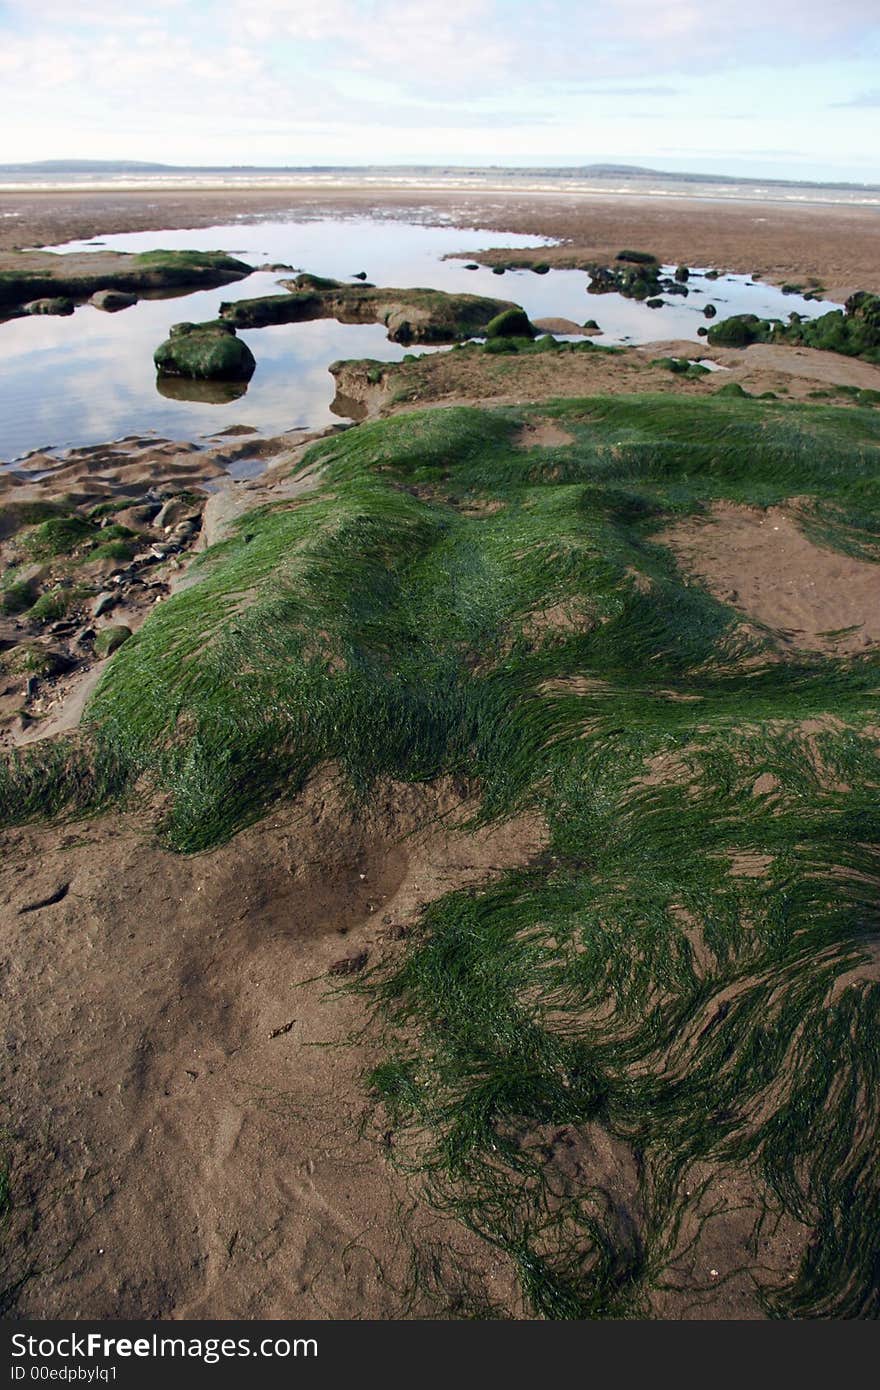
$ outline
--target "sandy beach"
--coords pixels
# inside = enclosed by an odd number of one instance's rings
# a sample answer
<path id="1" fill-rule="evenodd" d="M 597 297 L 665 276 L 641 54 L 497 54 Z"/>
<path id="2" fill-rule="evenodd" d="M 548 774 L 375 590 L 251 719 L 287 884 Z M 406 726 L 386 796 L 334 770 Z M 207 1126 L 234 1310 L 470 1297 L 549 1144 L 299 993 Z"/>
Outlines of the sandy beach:
<path id="1" fill-rule="evenodd" d="M 267 192 L 258 190 L 167 192 L 0 193 L 0 250 L 60 243 L 109 233 L 208 226 L 242 217 L 392 214 L 452 217 L 459 226 L 557 237 L 564 245 L 542 257 L 551 263 L 572 256 L 606 261 L 626 244 L 652 251 L 665 262 L 717 266 L 776 282 L 818 280 L 831 300 L 841 301 L 857 289 L 880 289 L 880 209 L 834 205 L 801 207 L 781 202 L 704 201 L 682 198 L 647 199 L 539 193 L 469 194 L 427 191 L 407 194 L 399 190 L 325 189 Z"/>

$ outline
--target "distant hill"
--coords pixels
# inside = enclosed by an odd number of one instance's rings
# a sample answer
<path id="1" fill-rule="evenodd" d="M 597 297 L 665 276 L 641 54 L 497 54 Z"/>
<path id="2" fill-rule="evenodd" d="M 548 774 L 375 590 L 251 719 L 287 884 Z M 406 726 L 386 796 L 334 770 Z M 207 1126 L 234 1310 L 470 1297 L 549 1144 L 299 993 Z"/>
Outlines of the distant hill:
<path id="1" fill-rule="evenodd" d="M 440 175 L 451 177 L 501 175 L 508 179 L 529 178 L 650 178 L 687 183 L 850 190 L 875 189 L 878 185 L 860 182 L 778 178 L 661 170 L 648 167 L 613 163 L 597 163 L 580 166 L 524 166 L 390 165 L 316 165 L 282 166 L 226 165 L 173 165 L 162 162 L 94 160 L 51 160 L 0 164 L 0 175 L 110 176 L 156 174 L 182 175 L 191 174 L 206 175 L 339 174 Z"/>

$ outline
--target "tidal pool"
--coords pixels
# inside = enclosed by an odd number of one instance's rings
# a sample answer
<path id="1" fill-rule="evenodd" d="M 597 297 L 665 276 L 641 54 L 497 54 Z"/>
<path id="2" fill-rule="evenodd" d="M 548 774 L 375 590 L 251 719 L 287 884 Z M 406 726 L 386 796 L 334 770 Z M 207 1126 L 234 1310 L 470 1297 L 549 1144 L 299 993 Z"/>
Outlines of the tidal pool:
<path id="1" fill-rule="evenodd" d="M 248 424 L 266 435 L 292 429 L 319 429 L 340 418 L 330 410 L 336 387 L 327 366 L 336 359 L 369 357 L 388 362 L 401 360 L 407 352 L 443 351 L 439 348 L 408 348 L 389 342 L 381 325 L 347 325 L 321 320 L 243 331 L 259 365 L 246 391 L 192 390 L 192 384 L 164 383 L 159 390 L 151 356 L 174 322 L 215 318 L 221 302 L 276 293 L 284 272 L 257 271 L 246 280 L 208 291 L 144 300 L 127 310 L 111 315 L 84 304 L 70 318 L 27 317 L 0 324 L 0 461 L 11 462 L 36 449 L 62 449 L 152 432 L 179 440 L 197 440 L 234 424 Z M 705 304 L 714 303 L 718 320 L 743 312 L 786 319 L 793 310 L 811 318 L 838 306 L 806 300 L 738 275 L 712 281 L 694 273 L 687 297 L 664 296 L 665 306 L 656 310 L 616 294 L 588 295 L 589 275 L 583 271 L 553 270 L 541 276 L 526 270 L 496 275 L 489 268 L 465 269 L 469 256 L 493 245 L 525 250 L 552 244 L 550 239 L 380 217 L 298 219 L 238 221 L 209 228 L 111 235 L 49 248 L 61 252 L 106 248 L 132 252 L 164 248 L 222 249 L 256 265 L 281 263 L 345 281 L 363 271 L 374 284 L 403 287 L 421 286 L 493 296 L 520 303 L 532 318 L 596 319 L 603 331 L 595 341 L 611 344 L 697 338 Z"/>

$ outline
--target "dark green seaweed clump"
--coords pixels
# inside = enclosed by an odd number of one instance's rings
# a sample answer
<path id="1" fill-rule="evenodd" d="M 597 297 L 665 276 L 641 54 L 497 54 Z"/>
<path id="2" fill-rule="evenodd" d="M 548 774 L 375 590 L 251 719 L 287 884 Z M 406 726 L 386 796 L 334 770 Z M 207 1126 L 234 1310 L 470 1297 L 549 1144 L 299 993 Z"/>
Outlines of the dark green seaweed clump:
<path id="1" fill-rule="evenodd" d="M 547 826 L 547 851 L 517 871 L 436 901 L 398 952 L 355 983 L 375 1005 L 384 1054 L 369 1079 L 392 1160 L 416 1172 L 428 1202 L 458 1218 L 512 1261 L 533 1314 L 555 1318 L 643 1316 L 684 1283 L 692 1307 L 724 1287 L 753 1289 L 758 1308 L 775 1317 L 876 1317 L 880 1311 L 876 1242 L 880 1169 L 880 987 L 876 977 L 880 824 L 877 794 L 878 657 L 795 652 L 683 574 L 663 540 L 665 527 L 720 500 L 764 509 L 796 496 L 802 524 L 821 545 L 880 562 L 880 417 L 874 409 L 664 395 L 576 400 L 507 410 L 435 409 L 363 425 L 312 445 L 304 464 L 321 470 L 319 487 L 298 502 L 254 511 L 200 559 L 194 584 L 170 597 L 111 658 L 79 735 L 11 751 L 0 765 L 2 821 L 91 811 L 131 796 L 162 809 L 161 835 L 184 853 L 210 848 L 294 793 L 318 764 L 334 762 L 358 798 L 385 776 L 414 782 L 449 774 L 479 786 L 483 820 L 530 809 Z M 528 448 L 529 426 L 549 418 L 564 443 Z M 716 1264 L 716 1233 L 733 1232 L 736 1255 Z"/>
<path id="2" fill-rule="evenodd" d="M 643 251 L 626 249 L 617 253 L 616 260 L 622 262 L 626 262 L 641 265 L 654 266 L 658 264 L 658 260 L 655 255 Z"/>
<path id="3" fill-rule="evenodd" d="M 862 358 L 867 361 L 880 363 L 880 296 L 861 291 L 846 300 L 845 309 L 831 311 L 815 319 L 805 319 L 794 313 L 787 325 L 777 321 L 759 319 L 753 315 L 733 316 L 710 328 L 708 338 L 712 345 L 740 347 L 756 342 L 792 343 Z"/>

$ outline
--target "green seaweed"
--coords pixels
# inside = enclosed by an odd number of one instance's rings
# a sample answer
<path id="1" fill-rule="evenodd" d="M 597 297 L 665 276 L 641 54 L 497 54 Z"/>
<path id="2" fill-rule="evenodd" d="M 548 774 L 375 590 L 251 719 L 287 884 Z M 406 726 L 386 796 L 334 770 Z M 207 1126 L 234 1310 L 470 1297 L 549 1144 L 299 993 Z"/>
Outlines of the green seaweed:
<path id="1" fill-rule="evenodd" d="M 574 400 L 506 410 L 442 409 L 366 424 L 313 444 L 304 465 L 321 471 L 315 492 L 247 515 L 197 563 L 196 582 L 161 605 L 110 660 L 80 735 L 12 751 L 0 767 L 0 810 L 5 821 L 85 812 L 155 787 L 166 841 L 181 852 L 208 849 L 294 793 L 315 766 L 332 760 L 360 798 L 384 775 L 415 781 L 452 773 L 477 782 L 483 820 L 532 809 L 548 824 L 546 852 L 487 887 L 441 897 L 398 951 L 350 984 L 373 1005 L 384 1055 L 369 1081 L 396 1162 L 417 1174 L 424 1194 L 514 1261 L 531 1311 L 552 1318 L 644 1316 L 681 1277 L 681 1261 L 728 1205 L 755 1218 L 742 1255 L 760 1308 L 773 1317 L 875 1317 L 880 1311 L 877 1264 L 880 991 L 876 980 L 878 860 L 877 656 L 794 655 L 682 573 L 661 537 L 670 520 L 701 515 L 715 499 L 765 508 L 797 496 L 805 523 L 842 552 L 880 554 L 880 419 L 874 409 L 661 395 Z M 620 1196 L 597 1164 L 591 1134 L 630 1155 L 635 1189 Z M 584 1149 L 579 1181 L 566 1184 L 553 1165 L 561 1134 Z M 573 442 L 522 448 L 524 425 L 549 416 Z M 781 1267 L 761 1254 L 779 1222 L 799 1236 Z M 531 619 L 567 604 L 583 621 L 537 630 Z"/>

